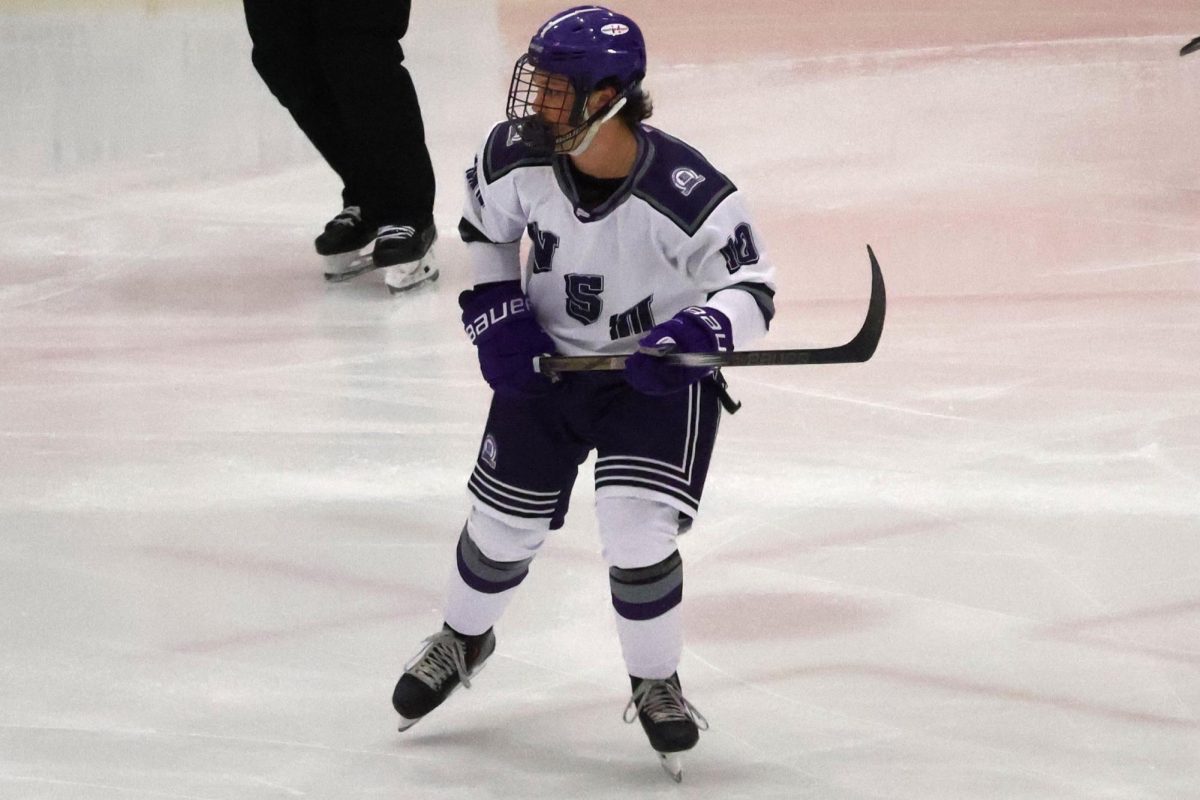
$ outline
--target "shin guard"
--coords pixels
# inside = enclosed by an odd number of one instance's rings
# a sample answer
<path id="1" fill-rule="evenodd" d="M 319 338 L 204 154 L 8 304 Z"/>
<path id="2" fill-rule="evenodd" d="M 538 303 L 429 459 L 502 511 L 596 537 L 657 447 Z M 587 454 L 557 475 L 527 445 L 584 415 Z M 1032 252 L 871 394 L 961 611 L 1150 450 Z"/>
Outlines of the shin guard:
<path id="1" fill-rule="evenodd" d="M 518 586 L 527 576 L 532 557 L 517 561 L 507 562 L 496 561 L 487 557 L 472 540 L 464 526 L 457 548 L 457 564 L 459 575 L 470 588 L 485 594 L 497 594 Z"/>
<path id="2" fill-rule="evenodd" d="M 649 620 L 662 615 L 679 605 L 682 599 L 682 562 L 679 552 L 675 551 L 663 561 L 650 566 L 632 569 L 610 568 L 610 584 L 613 606 L 620 617 L 635 621 Z"/>

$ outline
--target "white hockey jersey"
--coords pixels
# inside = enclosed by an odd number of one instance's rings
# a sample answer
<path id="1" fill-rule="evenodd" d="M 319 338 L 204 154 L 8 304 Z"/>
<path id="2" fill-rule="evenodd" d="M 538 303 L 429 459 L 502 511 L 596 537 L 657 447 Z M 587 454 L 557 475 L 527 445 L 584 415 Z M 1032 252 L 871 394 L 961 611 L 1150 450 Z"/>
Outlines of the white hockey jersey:
<path id="1" fill-rule="evenodd" d="M 466 174 L 466 199 L 460 231 L 471 255 L 476 284 L 521 278 L 539 322 L 564 355 L 618 354 L 633 352 L 643 333 L 691 304 L 718 307 L 730 318 L 735 349 L 742 349 L 765 332 L 774 312 L 774 271 L 734 184 L 685 143 L 644 124 L 637 129 L 638 153 L 631 173 L 608 199 L 594 208 L 584 208 L 566 156 L 541 156 L 524 145 L 509 121 L 495 126 Z M 521 237 L 528 232 L 532 244 L 523 270 L 519 258 Z"/>

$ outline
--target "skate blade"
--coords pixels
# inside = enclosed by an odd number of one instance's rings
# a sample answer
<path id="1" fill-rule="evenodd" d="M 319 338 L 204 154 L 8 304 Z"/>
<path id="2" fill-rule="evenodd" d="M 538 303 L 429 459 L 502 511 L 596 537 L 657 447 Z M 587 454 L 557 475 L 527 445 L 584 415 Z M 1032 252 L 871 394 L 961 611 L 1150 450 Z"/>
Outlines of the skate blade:
<path id="1" fill-rule="evenodd" d="M 419 717 L 415 719 L 410 719 L 400 716 L 399 719 L 398 732 L 403 732 L 415 726 L 424 717 Z"/>
<path id="2" fill-rule="evenodd" d="M 440 274 L 430 252 L 414 265 L 412 263 L 396 265 L 387 268 L 385 275 L 385 282 L 391 295 L 409 291 L 425 283 L 431 283 L 436 281 Z"/>
<path id="3" fill-rule="evenodd" d="M 326 265 L 324 276 L 325 280 L 332 283 L 343 282 L 376 268 L 369 252 L 365 253 L 353 252 L 325 257 Z"/>
<path id="4" fill-rule="evenodd" d="M 408 282 L 401 286 L 397 286 L 390 283 L 387 284 L 389 293 L 393 295 L 410 291 L 426 283 L 432 283 L 437 281 L 440 273 L 436 270 L 431 271 L 433 272 L 417 277 L 414 281 Z"/>
<path id="5" fill-rule="evenodd" d="M 667 753 L 659 752 L 658 754 L 662 768 L 673 781 L 681 784 L 683 775 L 682 770 L 682 757 L 680 753 Z"/>

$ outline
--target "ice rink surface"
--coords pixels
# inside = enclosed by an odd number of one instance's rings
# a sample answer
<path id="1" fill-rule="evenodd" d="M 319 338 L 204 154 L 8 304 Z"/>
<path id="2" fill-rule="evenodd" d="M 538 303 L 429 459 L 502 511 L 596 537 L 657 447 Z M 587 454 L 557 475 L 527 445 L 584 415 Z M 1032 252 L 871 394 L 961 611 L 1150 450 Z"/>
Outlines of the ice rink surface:
<path id="1" fill-rule="evenodd" d="M 405 49 L 422 101 L 439 183 L 440 283 L 390 298 L 379 274 L 325 286 L 310 240 L 338 207 L 339 186 L 253 72 L 237 2 L 13 2 L 0 13 L 0 545 L 0 797 L 16 800 L 444 798 L 1182 799 L 1200 795 L 1200 56 L 1176 55 L 1200 29 L 1193 0 L 1130 2 L 810 2 L 635 0 L 616 6 L 643 22 L 656 124 L 696 145 L 744 189 L 780 274 L 779 313 L 765 347 L 834 346 L 852 335 L 866 306 L 868 242 L 881 260 L 891 300 L 882 345 L 867 365 L 730 370 L 743 411 L 724 420 L 700 521 L 681 542 L 687 571 L 685 688 L 711 722 L 677 787 L 661 774 L 641 732 L 620 722 L 627 693 L 585 476 L 580 478 L 567 527 L 550 540 L 498 631 L 499 651 L 472 687 L 404 736 L 395 733 L 390 688 L 420 639 L 435 630 L 488 398 L 454 301 L 469 279 L 456 230 L 464 167 L 503 106 L 511 65 L 535 26 L 561 4 L 479 0 L 419 1 Z"/>

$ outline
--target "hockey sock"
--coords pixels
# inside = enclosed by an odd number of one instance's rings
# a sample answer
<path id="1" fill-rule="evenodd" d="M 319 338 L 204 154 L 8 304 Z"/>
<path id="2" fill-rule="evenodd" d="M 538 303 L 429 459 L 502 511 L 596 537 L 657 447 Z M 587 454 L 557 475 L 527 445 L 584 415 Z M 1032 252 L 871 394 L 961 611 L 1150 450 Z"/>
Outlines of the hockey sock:
<path id="1" fill-rule="evenodd" d="M 676 550 L 664 560 L 651 566 L 631 569 L 610 568 L 610 585 L 618 632 L 626 665 L 630 675 L 642 678 L 666 679 L 676 672 L 682 650 L 682 621 L 680 605 L 682 598 L 682 559 Z"/>
<path id="2" fill-rule="evenodd" d="M 464 526 L 458 543 L 456 555 L 457 568 L 453 572 L 448 586 L 444 617 L 447 624 L 464 635 L 478 635 L 490 628 L 500 619 L 515 593 L 516 587 L 526 578 L 533 556 L 513 561 L 500 561 L 487 556 L 470 536 L 469 524 Z"/>

